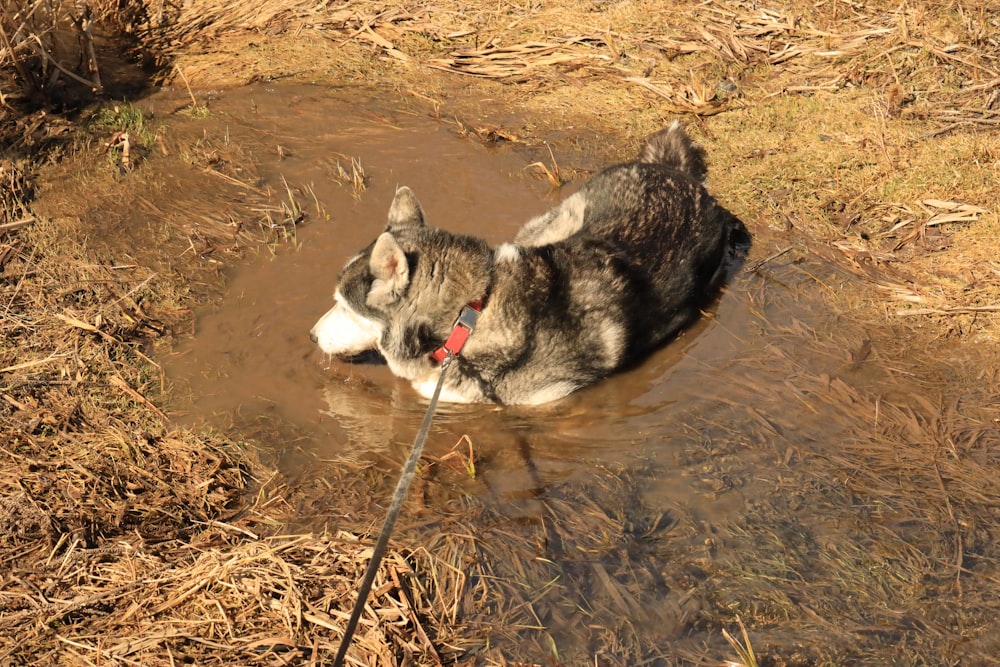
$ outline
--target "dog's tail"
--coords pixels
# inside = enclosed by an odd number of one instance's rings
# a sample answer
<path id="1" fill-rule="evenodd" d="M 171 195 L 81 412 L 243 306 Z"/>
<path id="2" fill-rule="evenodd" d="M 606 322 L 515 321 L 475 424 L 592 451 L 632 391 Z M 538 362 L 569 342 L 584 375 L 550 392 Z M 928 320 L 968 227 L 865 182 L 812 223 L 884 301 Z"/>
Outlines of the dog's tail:
<path id="1" fill-rule="evenodd" d="M 705 180 L 707 173 L 703 150 L 688 137 L 683 126 L 679 121 L 675 120 L 668 127 L 653 134 L 647 138 L 638 156 L 638 162 L 663 165 L 681 172 L 700 182 Z"/>

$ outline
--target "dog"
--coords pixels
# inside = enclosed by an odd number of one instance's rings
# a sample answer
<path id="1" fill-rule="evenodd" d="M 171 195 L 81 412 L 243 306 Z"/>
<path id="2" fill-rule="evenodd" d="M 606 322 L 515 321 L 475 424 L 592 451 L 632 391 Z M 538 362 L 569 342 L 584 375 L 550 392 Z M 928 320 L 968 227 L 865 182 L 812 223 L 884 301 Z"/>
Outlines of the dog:
<path id="1" fill-rule="evenodd" d="M 492 248 L 482 239 L 430 227 L 415 194 L 405 186 L 396 190 L 385 229 L 373 243 L 349 260 L 339 274 L 333 306 L 313 327 L 309 336 L 324 353 L 355 362 L 377 351 L 395 375 L 410 381 L 418 393 L 429 399 L 434 393 L 445 360 L 450 364 L 439 395 L 442 401 L 535 405 L 550 402 L 634 364 L 676 336 L 719 288 L 740 237 L 750 242 L 743 224 L 705 190 L 706 165 L 703 153 L 677 121 L 647 138 L 636 160 L 604 169 L 552 210 L 527 222 L 510 242 Z"/>

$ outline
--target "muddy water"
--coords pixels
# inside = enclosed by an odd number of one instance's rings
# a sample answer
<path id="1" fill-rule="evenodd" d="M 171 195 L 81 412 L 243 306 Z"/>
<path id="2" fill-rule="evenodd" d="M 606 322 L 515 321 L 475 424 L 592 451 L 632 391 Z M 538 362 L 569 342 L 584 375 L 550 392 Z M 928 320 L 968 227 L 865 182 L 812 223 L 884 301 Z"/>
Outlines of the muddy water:
<path id="1" fill-rule="evenodd" d="M 218 308 L 198 315 L 195 333 L 162 363 L 176 389 L 172 415 L 179 424 L 209 423 L 217 427 L 268 434 L 262 441 L 283 456 L 289 473 L 343 456 L 374 457 L 392 476 L 406 455 L 427 404 L 384 366 L 347 364 L 323 358 L 307 337 L 312 324 L 329 308 L 335 277 L 342 264 L 381 231 L 395 187 L 409 185 L 421 200 L 430 224 L 482 236 L 495 243 L 511 239 L 522 222 L 552 206 L 560 198 L 526 169 L 531 157 L 510 146 L 487 147 L 458 133 L 454 125 L 397 110 L 378 100 L 314 88 L 261 88 L 222 94 L 212 103 L 211 129 L 247 146 L 266 182 L 282 190 L 286 181 L 310 216 L 291 243 L 266 250 L 232 274 L 227 296 Z M 737 274 L 709 313 L 674 342 L 635 368 L 550 405 L 531 409 L 484 406 L 441 406 L 426 449 L 430 457 L 443 457 L 466 437 L 476 455 L 476 476 L 452 476 L 459 491 L 509 517 L 533 517 L 543 511 L 537 501 L 553 488 L 573 482 L 585 486 L 615 470 L 625 470 L 636 482 L 630 502 L 651 512 L 687 517 L 689 528 L 680 541 L 688 550 L 713 541 L 717 526 L 746 509 L 763 490 L 764 471 L 798 462 L 800 443 L 835 444 L 851 426 L 842 415 L 804 397 L 817 390 L 815 379 L 839 373 L 866 374 L 863 357 L 852 367 L 850 349 L 863 346 L 862 338 L 829 319 L 816 286 L 828 284 L 829 272 L 824 266 L 779 258 L 757 272 Z M 353 157 L 365 168 L 366 189 L 361 193 L 335 179 L 339 165 L 350 171 Z M 661 642 L 662 614 L 632 620 Z M 773 253 L 776 246 L 759 238 L 750 261 Z M 641 593 L 655 600 L 670 596 L 666 584 Z M 595 589 L 572 592 L 590 605 L 602 592 Z M 319 525 L 327 518 L 303 515 L 303 525 Z M 683 633 L 680 610 L 672 623 Z M 589 525 L 585 516 L 564 518 Z"/>
<path id="2" fill-rule="evenodd" d="M 280 189 L 286 182 L 300 188 L 293 196 L 311 214 L 289 246 L 270 249 L 232 275 L 227 297 L 219 308 L 198 316 L 195 333 L 163 365 L 182 398 L 173 412 L 179 423 L 206 421 L 220 427 L 266 421 L 301 448 L 324 457 L 347 451 L 395 452 L 411 441 L 427 404 L 384 366 L 351 365 L 325 358 L 308 339 L 309 328 L 329 306 L 335 278 L 341 265 L 380 232 L 396 186 L 406 184 L 415 190 L 432 225 L 483 236 L 494 243 L 510 240 L 523 222 L 552 206 L 561 195 L 531 173 L 527 156 L 509 147 L 487 147 L 430 118 L 392 110 L 377 100 L 347 102 L 339 95 L 308 88 L 258 89 L 243 93 L 226 93 L 212 103 L 213 117 L 233 139 L 251 147 L 265 181 Z M 517 409 L 482 406 L 442 406 L 428 452 L 439 457 L 468 435 L 478 456 L 493 462 L 481 470 L 491 494 L 516 496 L 588 471 L 594 464 L 670 459 L 673 439 L 683 430 L 676 417 L 706 395 L 715 395 L 727 385 L 725 369 L 754 345 L 752 322 L 759 316 L 746 292 L 745 278 L 738 278 L 707 317 L 639 367 L 542 409 Z M 648 492 L 664 498 L 687 499 L 692 494 L 686 479 L 666 478 Z M 361 192 L 337 180 L 338 165 L 350 171 L 353 157 L 366 171 L 366 188 Z M 792 307 L 801 312 L 804 304 L 768 304 L 769 310 Z"/>
<path id="3" fill-rule="evenodd" d="M 454 125 L 391 109 L 378 99 L 345 101 L 347 95 L 314 88 L 263 88 L 227 93 L 212 102 L 213 121 L 253 153 L 265 181 L 277 188 L 294 185 L 296 199 L 311 214 L 290 244 L 269 249 L 234 273 L 223 305 L 198 317 L 195 332 L 163 365 L 180 398 L 172 413 L 182 425 L 205 421 L 221 428 L 265 422 L 300 450 L 326 457 L 345 452 L 378 452 L 399 458 L 413 437 L 427 404 L 406 383 L 394 378 L 385 366 L 347 364 L 326 359 L 308 339 L 308 330 L 330 305 L 335 276 L 342 264 L 381 231 L 395 187 L 408 184 L 420 198 L 430 223 L 463 233 L 478 234 L 495 243 L 510 240 L 523 221 L 551 207 L 561 197 L 527 169 L 529 157 L 511 147 L 487 147 L 458 133 Z M 718 401 L 746 384 L 746 370 L 739 362 L 770 346 L 785 344 L 782 334 L 762 331 L 767 322 L 796 320 L 823 327 L 819 300 L 803 300 L 799 283 L 814 280 L 809 273 L 786 269 L 784 276 L 737 275 L 707 317 L 638 367 L 546 407 L 527 409 L 445 405 L 439 410 L 428 452 L 439 457 L 467 435 L 478 455 L 492 464 L 481 468 L 483 486 L 498 497 L 519 496 L 576 475 L 587 475 L 594 465 L 671 460 L 691 430 L 681 421 L 704 400 Z M 688 502 L 697 495 L 690 479 L 666 474 L 645 491 L 663 502 Z M 353 157 L 367 174 L 363 192 L 337 180 L 338 165 L 350 171 Z M 728 501 L 716 499 L 698 511 L 723 516 Z M 766 300 L 754 296 L 769 283 Z"/>

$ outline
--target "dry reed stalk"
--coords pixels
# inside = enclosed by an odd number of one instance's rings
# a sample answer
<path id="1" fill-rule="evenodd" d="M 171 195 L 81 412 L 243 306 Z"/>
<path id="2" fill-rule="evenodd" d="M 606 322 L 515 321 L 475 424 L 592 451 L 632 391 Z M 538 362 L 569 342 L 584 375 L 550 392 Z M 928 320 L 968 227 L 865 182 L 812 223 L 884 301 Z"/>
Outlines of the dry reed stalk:
<path id="1" fill-rule="evenodd" d="M 0 636 L 19 638 L 16 644 L 0 638 L 0 653 L 7 659 L 59 663 L 89 660 L 168 665 L 178 653 L 194 656 L 200 664 L 269 664 L 275 654 L 329 656 L 336 647 L 336 634 L 368 548 L 354 539 L 337 541 L 311 536 L 267 537 L 289 512 L 280 489 L 259 489 L 263 501 L 251 506 L 249 493 L 255 489 L 253 457 L 204 435 L 163 434 L 164 415 L 147 396 L 155 366 L 136 344 L 155 332 L 147 312 L 165 286 L 139 265 L 108 264 L 66 255 L 68 235 L 43 223 L 32 243 L 33 251 L 14 256 L 22 280 L 6 300 L 2 334 L 30 335 L 38 348 L 50 350 L 50 357 L 9 363 L 0 355 L 0 433 L 8 466 L 0 468 L 0 562 L 18 568 L 19 577 L 0 585 Z M 432 586 L 417 583 L 429 553 L 404 556 L 393 552 L 365 624 L 366 637 L 351 653 L 366 664 L 397 664 L 407 655 L 439 656 L 425 664 L 445 663 L 453 649 L 439 644 L 450 632 L 437 627 L 435 587 L 465 576 L 460 570 L 436 566 Z M 246 192 L 245 183 L 217 153 L 213 163 L 228 187 Z M 168 206 L 152 205 L 160 217 L 191 213 L 182 201 Z M 282 212 L 301 211 L 294 199 Z M 76 304 L 71 311 L 60 305 L 68 298 Z"/>
<path id="2" fill-rule="evenodd" d="M 561 173 L 557 162 L 552 151 L 551 145 L 546 144 L 550 157 L 552 168 L 550 169 L 545 163 L 540 161 L 529 164 L 525 169 L 535 169 L 541 172 L 549 183 L 552 188 L 559 188 L 567 182 L 563 177 Z"/>
<path id="3" fill-rule="evenodd" d="M 27 96 L 48 94 L 63 77 L 98 93 L 103 90 L 92 34 L 93 21 L 90 6 L 85 7 L 82 16 L 76 17 L 77 8 L 59 0 L 52 2 L 33 1 L 26 4 L 7 2 L 0 9 L 0 43 L 4 47 L 0 52 L 0 64 L 7 60 L 11 62 L 23 92 Z M 72 28 L 76 30 L 76 39 L 68 38 Z M 84 63 L 82 70 L 77 67 Z"/>
<path id="4" fill-rule="evenodd" d="M 998 433 L 988 422 L 989 410 L 980 410 L 981 398 L 966 397 L 935 400 L 921 388 L 911 386 L 912 395 L 888 397 L 875 387 L 859 387 L 846 368 L 841 377 L 790 367 L 791 355 L 776 345 L 760 359 L 741 362 L 757 376 L 727 398 L 731 417 L 695 424 L 693 433 L 713 433 L 713 460 L 723 459 L 727 440 L 758 442 L 762 454 L 778 436 L 807 461 L 801 469 L 814 469 L 811 483 L 800 478 L 749 509 L 738 532 L 727 528 L 726 541 L 746 544 L 737 557 L 717 562 L 720 607 L 752 615 L 748 627 L 760 626 L 755 645 L 772 646 L 784 640 L 767 634 L 769 621 L 791 612 L 798 618 L 793 627 L 840 634 L 849 642 L 843 619 L 852 613 L 831 600 L 802 612 L 800 599 L 816 600 L 812 585 L 822 589 L 828 572 L 830 582 L 866 582 L 864 606 L 903 605 L 909 617 L 927 618 L 969 594 L 969 582 L 994 573 L 994 564 L 981 563 L 976 575 L 966 567 L 971 526 L 963 523 L 996 505 L 996 481 L 981 477 L 996 456 L 989 453 Z M 826 516 L 842 511 L 849 522 L 830 532 L 817 528 L 817 542 L 802 521 L 809 515 Z M 765 403 L 782 409 L 770 409 L 761 435 L 742 425 L 743 415 Z M 736 603 L 764 579 L 770 581 L 769 590 L 786 592 L 750 606 Z M 806 402 L 818 416 L 811 429 L 798 413 L 789 419 L 787 407 Z M 769 476 L 765 484 L 783 486 L 782 479 L 796 470 L 786 457 L 781 471 Z M 858 506 L 875 508 L 886 502 L 885 512 L 857 514 L 841 504 L 848 499 Z M 772 391 L 760 373 L 797 379 Z M 937 624 L 922 629 L 945 641 L 955 630 Z M 808 327 L 787 326 L 790 340 L 806 341 Z M 828 433 L 832 424 L 855 424 L 844 432 Z M 694 414 L 721 414 L 710 407 Z M 752 450 L 742 449 L 740 456 L 750 456 Z M 863 625 L 865 613 L 856 620 Z"/>
<path id="5" fill-rule="evenodd" d="M 25 162 L 4 159 L 0 161 L 0 238 L 8 232 L 19 229 L 29 223 L 31 217 L 29 212 L 28 205 L 33 196 L 34 192 L 28 170 L 28 166 Z"/>
<path id="6" fill-rule="evenodd" d="M 665 111 L 678 114 L 690 114 L 700 116 L 711 116 L 727 110 L 729 106 L 725 101 L 718 99 L 715 92 L 704 85 L 691 84 L 685 85 L 655 84 L 645 77 L 625 77 L 626 82 L 633 83 L 653 92 L 668 101 L 663 107 Z"/>
<path id="7" fill-rule="evenodd" d="M 736 621 L 740 630 L 741 638 L 737 639 L 724 629 L 722 631 L 723 636 L 737 654 L 739 659 L 739 663 L 729 663 L 734 667 L 758 667 L 758 662 L 749 639 L 747 630 L 741 619 L 737 616 Z"/>
<path id="8" fill-rule="evenodd" d="M 336 647 L 337 635 L 344 622 L 351 593 L 344 585 L 361 577 L 370 549 L 351 534 L 278 536 L 257 540 L 232 541 L 226 532 L 208 529 L 196 538 L 202 545 L 178 546 L 175 551 L 153 550 L 139 542 L 117 552 L 88 553 L 70 548 L 61 560 L 62 575 L 99 592 L 44 605 L 47 623 L 61 623 L 57 638 L 101 655 L 102 659 L 149 664 L 170 664 L 168 655 L 176 651 L 199 656 L 203 664 L 216 664 L 221 654 L 248 664 L 268 664 L 269 653 L 299 652 L 329 659 Z M 426 628 L 435 592 L 415 585 L 413 565 L 420 567 L 428 555 L 392 552 L 376 580 L 376 592 L 361 622 L 363 630 L 350 655 L 363 664 L 397 664 L 401 655 L 427 656 L 415 664 L 443 664 Z M 52 635 L 51 630 L 31 623 L 39 613 L 37 607 L 0 618 L 0 626 L 21 636 L 22 642 L 7 652 L 23 656 L 36 641 Z M 20 591 L 30 592 L 29 581 L 0 588 L 0 604 Z M 106 610 L 98 617 L 84 612 L 97 604 Z M 134 634 L 137 622 L 144 628 L 141 640 Z M 98 632 L 104 637 L 98 645 L 91 642 Z M 226 629 L 220 634 L 213 629 L 221 624 Z"/>
<path id="9" fill-rule="evenodd" d="M 608 56 L 572 48 L 584 41 L 579 38 L 568 38 L 559 42 L 529 42 L 507 46 L 490 46 L 477 50 L 464 50 L 452 52 L 447 58 L 434 59 L 429 62 L 430 66 L 435 68 L 478 77 L 504 79 L 515 77 L 525 77 L 534 69 L 556 65 L 578 64 L 591 59 L 608 60 Z"/>
<path id="10" fill-rule="evenodd" d="M 350 185 L 353 196 L 359 197 L 366 191 L 368 176 L 358 157 L 337 153 L 335 163 L 331 169 L 333 180 L 343 186 Z M 341 163 L 341 159 L 350 164 L 350 170 L 345 169 Z"/>
<path id="11" fill-rule="evenodd" d="M 783 64 L 795 59 L 810 55 L 822 58 L 837 58 L 860 52 L 869 40 L 893 33 L 895 27 L 889 23 L 877 27 L 840 31 L 821 30 L 805 24 L 788 13 L 766 9 L 748 11 L 739 4 L 711 1 L 700 6 L 699 14 L 701 19 L 693 32 L 683 39 L 648 35 L 645 41 L 669 52 L 682 53 L 709 52 L 723 59 L 736 62 L 751 63 L 759 60 L 772 65 Z"/>

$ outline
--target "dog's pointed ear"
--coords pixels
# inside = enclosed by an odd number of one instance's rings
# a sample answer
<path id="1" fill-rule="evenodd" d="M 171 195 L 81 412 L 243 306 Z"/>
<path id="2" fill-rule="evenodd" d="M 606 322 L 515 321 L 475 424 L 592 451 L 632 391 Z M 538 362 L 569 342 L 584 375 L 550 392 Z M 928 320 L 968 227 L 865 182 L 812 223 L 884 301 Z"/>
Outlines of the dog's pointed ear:
<path id="1" fill-rule="evenodd" d="M 401 186 L 397 190 L 389 211 L 386 231 L 391 231 L 407 227 L 419 227 L 425 224 L 423 211 L 413 191 L 408 186 Z"/>
<path id="2" fill-rule="evenodd" d="M 405 253 L 395 240 L 391 233 L 385 232 L 379 236 L 374 245 L 370 259 L 370 270 L 375 279 L 367 297 L 367 303 L 373 307 L 390 304 L 402 294 L 409 282 L 409 267 Z"/>

